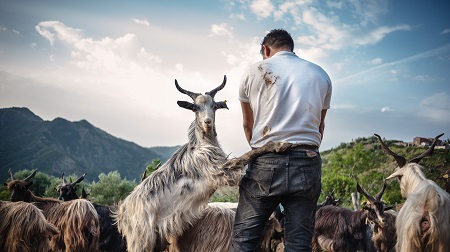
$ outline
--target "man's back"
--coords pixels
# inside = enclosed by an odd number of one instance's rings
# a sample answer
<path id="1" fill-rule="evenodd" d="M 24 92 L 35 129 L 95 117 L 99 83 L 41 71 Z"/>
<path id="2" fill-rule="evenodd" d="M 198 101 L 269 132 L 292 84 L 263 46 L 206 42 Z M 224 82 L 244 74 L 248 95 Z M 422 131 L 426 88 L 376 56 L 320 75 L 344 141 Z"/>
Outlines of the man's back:
<path id="1" fill-rule="evenodd" d="M 255 124 L 254 125 L 251 143 L 252 147 L 260 147 L 269 141 L 279 142 L 284 141 L 320 146 L 321 138 L 319 127 L 322 109 L 328 109 L 330 105 L 331 89 L 331 81 L 323 69 L 316 65 L 300 58 L 290 51 L 280 51 L 270 58 L 259 62 L 251 66 L 241 82 L 240 101 L 249 102 L 253 110 Z"/>

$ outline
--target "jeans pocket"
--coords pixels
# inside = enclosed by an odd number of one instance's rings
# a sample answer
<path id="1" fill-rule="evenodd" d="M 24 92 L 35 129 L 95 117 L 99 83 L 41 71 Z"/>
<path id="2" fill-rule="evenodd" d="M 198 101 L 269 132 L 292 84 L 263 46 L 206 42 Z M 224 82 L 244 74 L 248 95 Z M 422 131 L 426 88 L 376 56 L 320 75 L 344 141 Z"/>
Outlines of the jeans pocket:
<path id="1" fill-rule="evenodd" d="M 241 185 L 255 197 L 262 196 L 268 196 L 270 191 L 273 175 L 274 170 L 270 168 L 264 168 L 258 167 L 257 169 L 253 169 L 253 167 L 249 167 L 242 181 Z"/>
<path id="2" fill-rule="evenodd" d="M 289 172 L 290 184 L 289 182 L 290 191 L 293 192 L 303 191 L 305 192 L 309 190 L 314 188 L 321 183 L 321 173 L 320 160 L 309 160 L 306 165 L 304 165 L 297 167 L 291 167 Z"/>

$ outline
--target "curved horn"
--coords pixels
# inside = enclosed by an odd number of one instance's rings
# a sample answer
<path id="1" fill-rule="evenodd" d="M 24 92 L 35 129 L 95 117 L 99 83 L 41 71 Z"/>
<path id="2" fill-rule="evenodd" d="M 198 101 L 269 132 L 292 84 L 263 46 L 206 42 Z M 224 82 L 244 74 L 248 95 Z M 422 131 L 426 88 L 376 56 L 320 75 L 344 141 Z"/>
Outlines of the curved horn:
<path id="1" fill-rule="evenodd" d="M 75 184 L 79 183 L 83 180 L 84 180 L 85 177 L 87 173 L 84 173 L 81 177 L 76 180 L 73 184 Z"/>
<path id="2" fill-rule="evenodd" d="M 13 174 L 10 168 L 9 171 L 8 171 L 10 175 L 11 179 L 11 181 L 16 180 L 16 179 Z"/>
<path id="3" fill-rule="evenodd" d="M 378 134 L 374 134 L 379 140 L 383 151 L 387 154 L 393 156 L 397 162 L 397 163 L 400 168 L 403 167 L 406 163 L 406 159 L 403 157 L 390 150 L 384 143 L 381 138 Z"/>
<path id="4" fill-rule="evenodd" d="M 365 196 L 369 201 L 370 202 L 372 203 L 376 201 L 374 197 L 369 194 L 366 190 L 361 187 L 357 181 L 356 180 L 357 186 L 357 191 Z"/>
<path id="5" fill-rule="evenodd" d="M 386 180 L 384 180 L 384 182 L 383 186 L 379 192 L 375 195 L 374 194 L 374 198 L 378 201 L 380 201 L 382 197 L 382 195 L 384 192 L 386 188 L 387 184 L 386 185 Z"/>
<path id="6" fill-rule="evenodd" d="M 189 96 L 195 101 L 196 97 L 202 94 L 199 93 L 195 93 L 190 91 L 188 91 L 180 87 L 176 79 L 175 80 L 175 85 L 176 87 L 180 92 Z"/>
<path id="7" fill-rule="evenodd" d="M 27 181 L 28 183 L 28 180 L 34 177 L 37 171 L 36 169 L 34 172 L 24 179 L 24 181 Z"/>
<path id="8" fill-rule="evenodd" d="M 226 75 L 224 75 L 224 77 L 223 81 L 221 85 L 215 88 L 209 92 L 206 92 L 206 94 L 211 96 L 213 99 L 214 97 L 218 91 L 219 91 L 224 88 L 225 85 L 227 80 Z"/>
<path id="9" fill-rule="evenodd" d="M 433 154 L 434 150 L 436 144 L 438 139 L 443 135 L 445 134 L 443 133 L 435 137 L 432 144 L 427 151 L 416 157 L 410 160 L 410 162 L 414 163 L 418 163 L 421 159 L 427 156 L 431 156 Z"/>

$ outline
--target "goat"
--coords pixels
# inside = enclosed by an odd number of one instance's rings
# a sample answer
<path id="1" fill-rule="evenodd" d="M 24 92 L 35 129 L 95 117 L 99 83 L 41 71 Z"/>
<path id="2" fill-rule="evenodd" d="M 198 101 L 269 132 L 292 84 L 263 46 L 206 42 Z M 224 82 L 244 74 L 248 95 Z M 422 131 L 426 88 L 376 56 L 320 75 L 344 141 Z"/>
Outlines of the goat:
<path id="1" fill-rule="evenodd" d="M 49 238 L 59 233 L 56 227 L 47 221 L 41 211 L 37 207 L 30 203 L 22 202 L 10 202 L 0 201 L 0 251 L 17 251 L 40 252 L 48 252 L 50 248 Z"/>
<path id="2" fill-rule="evenodd" d="M 98 215 L 99 221 L 100 230 L 99 241 L 99 251 L 118 252 L 126 252 L 126 243 L 124 238 L 120 234 L 111 216 L 111 212 L 118 207 L 116 206 L 104 206 L 92 203 Z M 64 181 L 57 186 L 57 190 L 60 194 L 58 198 L 67 201 L 74 200 L 79 198 L 76 192 L 75 186 L 85 177 L 86 173 L 84 174 L 76 181 L 72 183 L 68 183 L 64 178 L 64 172 L 61 178 Z M 82 198 L 87 199 L 87 194 L 83 186 L 82 193 Z"/>
<path id="3" fill-rule="evenodd" d="M 208 203 L 200 218 L 187 228 L 182 235 L 176 238 L 174 237 L 170 239 L 170 245 L 165 252 L 186 252 L 207 251 L 216 252 L 229 251 L 232 245 L 233 233 L 233 229 L 236 207 L 235 203 L 225 202 Z M 282 251 L 284 248 L 282 237 L 282 229 L 281 225 L 275 217 L 275 214 L 272 214 L 267 223 L 263 232 L 263 238 L 255 252 L 269 252 Z"/>
<path id="4" fill-rule="evenodd" d="M 5 183 L 7 189 L 10 193 L 10 200 L 14 202 L 20 201 L 29 202 L 33 202 L 38 208 L 42 210 L 45 218 L 57 228 L 59 229 L 60 233 L 53 236 L 50 242 L 50 247 L 52 251 L 58 251 L 62 250 L 69 251 L 98 251 L 99 228 L 98 217 L 94 207 L 89 201 L 82 199 L 77 199 L 72 201 L 66 202 L 50 198 L 43 198 L 35 196 L 28 188 L 33 183 L 29 181 L 36 173 L 36 169 L 33 173 L 23 180 L 16 180 L 10 170 L 11 180 L 9 183 Z"/>
<path id="5" fill-rule="evenodd" d="M 341 201 L 341 199 L 336 199 L 334 196 L 334 190 L 331 194 L 326 196 L 325 201 L 324 201 L 317 205 L 317 209 L 318 209 L 324 206 L 329 205 L 337 206 Z"/>
<path id="6" fill-rule="evenodd" d="M 397 214 L 394 210 L 390 210 L 390 207 L 384 207 L 385 203 L 381 199 L 383 193 L 387 185 L 385 180 L 381 192 L 373 197 L 366 191 L 357 183 L 358 191 L 366 197 L 370 202 L 363 202 L 363 209 L 366 210 L 368 215 L 367 220 L 367 224 L 369 224 L 371 230 L 370 234 L 374 247 L 377 252 L 385 252 L 394 251 L 396 240 L 396 236 L 395 221 Z M 384 215 L 383 222 L 375 221 L 379 219 L 378 212 L 374 209 L 384 209 L 383 211 Z M 370 206 L 370 204 L 375 204 L 377 205 L 382 204 L 383 206 Z"/>
<path id="7" fill-rule="evenodd" d="M 162 251 L 167 245 L 167 240 L 171 237 L 181 236 L 186 228 L 202 215 L 209 198 L 219 186 L 226 185 L 230 183 L 237 183 L 243 171 L 228 170 L 224 172 L 221 166 L 228 158 L 220 146 L 217 137 L 215 122 L 215 113 L 217 109 L 228 108 L 225 102 L 215 102 L 214 98 L 217 92 L 224 88 L 226 81 L 225 75 L 222 84 L 204 95 L 182 89 L 175 79 L 175 85 L 178 91 L 191 97 L 194 102 L 178 101 L 177 104 L 181 107 L 195 112 L 195 118 L 188 131 L 188 143 L 179 148 L 165 163 L 141 182 L 119 205 L 118 210 L 113 214 L 120 232 L 126 237 L 128 251 L 132 252 L 139 251 Z"/>
<path id="8" fill-rule="evenodd" d="M 423 153 L 407 162 L 405 158 L 395 153 L 386 146 L 379 135 L 374 135 L 379 139 L 382 149 L 385 153 L 394 157 L 398 165 L 394 172 L 385 179 L 388 180 L 397 178 L 399 182 L 401 194 L 405 201 L 396 218 L 397 241 L 396 246 L 396 251 L 447 251 L 450 247 L 450 220 L 449 216 L 450 210 L 450 195 L 433 181 L 427 179 L 422 171 L 422 167 L 418 163 L 422 158 L 432 155 L 436 142 L 443 134 L 436 136 L 431 146 Z"/>
<path id="9" fill-rule="evenodd" d="M 368 220 L 381 226 L 385 226 L 384 204 L 380 201 L 383 193 L 386 187 L 385 183 L 381 189 L 374 197 L 367 193 L 357 182 L 357 191 L 365 196 L 369 202 L 364 206 L 362 210 L 356 211 L 341 207 L 330 205 L 319 208 L 316 213 L 315 229 L 312 242 L 313 251 L 321 251 L 322 249 L 328 251 L 356 251 L 359 249 L 366 251 L 374 251 L 373 244 L 367 233 L 371 234 L 370 228 L 367 224 Z"/>
<path id="10" fill-rule="evenodd" d="M 64 177 L 64 173 L 63 172 L 61 176 L 62 182 L 56 187 L 56 191 L 60 194 L 59 195 L 58 199 L 60 200 L 67 201 L 79 198 L 76 192 L 77 188 L 77 184 L 84 180 L 86 173 L 85 173 L 79 178 L 74 182 L 71 181 L 69 184 Z"/>

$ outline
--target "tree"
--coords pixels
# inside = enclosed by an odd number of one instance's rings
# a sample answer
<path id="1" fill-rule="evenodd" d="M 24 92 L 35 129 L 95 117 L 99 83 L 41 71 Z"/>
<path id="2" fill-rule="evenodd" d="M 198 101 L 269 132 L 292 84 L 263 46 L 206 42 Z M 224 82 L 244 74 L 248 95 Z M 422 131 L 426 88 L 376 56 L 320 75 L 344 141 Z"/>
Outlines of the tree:
<path id="1" fill-rule="evenodd" d="M 136 185 L 135 181 L 130 181 L 125 178 L 121 180 L 120 174 L 117 170 L 113 172 L 109 172 L 108 175 L 102 173 L 98 176 L 99 180 L 98 182 L 92 182 L 91 200 L 96 203 L 102 205 L 112 205 L 117 203 L 122 200 L 129 195 Z"/>
<path id="2" fill-rule="evenodd" d="M 38 171 L 36 174 L 30 181 L 32 184 L 28 190 L 32 191 L 35 196 L 43 197 L 44 196 L 47 189 L 52 184 L 52 180 L 56 178 L 55 177 L 47 175 L 47 174 Z M 14 176 L 17 179 L 23 179 L 29 176 L 35 170 L 22 170 L 15 173 Z"/>
<path id="3" fill-rule="evenodd" d="M 147 166 L 143 175 L 141 179 L 142 180 L 143 180 L 156 170 L 161 164 L 161 160 L 159 159 L 153 159 L 151 163 Z"/>

